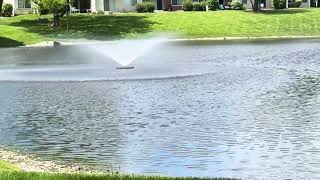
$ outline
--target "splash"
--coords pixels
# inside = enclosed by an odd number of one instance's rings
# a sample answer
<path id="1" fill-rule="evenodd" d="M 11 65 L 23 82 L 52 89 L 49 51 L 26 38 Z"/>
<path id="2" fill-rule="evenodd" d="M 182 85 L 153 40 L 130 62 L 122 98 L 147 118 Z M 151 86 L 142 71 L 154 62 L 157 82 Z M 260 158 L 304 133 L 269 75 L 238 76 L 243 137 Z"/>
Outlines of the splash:
<path id="1" fill-rule="evenodd" d="M 153 39 L 133 40 L 125 40 L 113 41 L 109 43 L 99 44 L 89 45 L 89 47 L 102 54 L 112 59 L 122 66 L 128 66 L 136 59 L 140 56 L 149 51 L 150 49 L 155 48 L 155 46 L 166 40 L 163 38 L 151 38 Z"/>

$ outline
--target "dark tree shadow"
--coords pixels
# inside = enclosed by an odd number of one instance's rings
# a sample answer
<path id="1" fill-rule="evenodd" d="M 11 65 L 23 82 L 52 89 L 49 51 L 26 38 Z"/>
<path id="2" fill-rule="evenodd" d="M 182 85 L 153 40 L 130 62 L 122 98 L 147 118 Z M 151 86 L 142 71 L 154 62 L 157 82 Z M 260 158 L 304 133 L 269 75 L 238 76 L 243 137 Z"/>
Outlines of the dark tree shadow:
<path id="1" fill-rule="evenodd" d="M 262 10 L 261 13 L 266 14 L 295 14 L 307 12 L 307 10 L 305 9 L 280 9 L 276 10 Z"/>
<path id="2" fill-rule="evenodd" d="M 24 20 L 17 22 L 12 23 L 9 25 L 26 28 L 30 32 L 35 33 L 49 37 L 64 38 L 74 39 L 81 38 L 99 40 L 104 40 L 122 38 L 127 36 L 141 34 L 151 32 L 151 27 L 154 23 L 147 19 L 147 17 L 142 15 L 112 15 L 108 16 L 88 15 L 71 15 L 70 18 L 70 24 L 68 33 L 66 30 L 66 19 L 64 16 L 61 21 L 61 27 L 55 29 L 49 26 L 51 24 L 40 24 L 37 19 L 33 20 Z"/>
<path id="3" fill-rule="evenodd" d="M 11 39 L 4 37 L 0 37 L 0 47 L 12 47 L 23 46 L 24 44 L 24 43 Z"/>

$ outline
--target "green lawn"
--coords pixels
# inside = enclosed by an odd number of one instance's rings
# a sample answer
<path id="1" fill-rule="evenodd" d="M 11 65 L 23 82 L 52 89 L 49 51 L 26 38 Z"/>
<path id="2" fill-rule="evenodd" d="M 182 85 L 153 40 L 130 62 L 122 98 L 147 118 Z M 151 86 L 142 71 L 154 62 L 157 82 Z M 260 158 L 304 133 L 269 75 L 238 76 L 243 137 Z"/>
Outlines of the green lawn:
<path id="1" fill-rule="evenodd" d="M 0 46 L 13 46 L 37 43 L 43 41 L 55 39 L 82 39 L 103 40 L 135 37 L 140 36 L 146 36 L 155 34 L 168 32 L 184 38 L 219 37 L 238 37 L 281 36 L 313 36 L 320 35 L 320 9 L 309 8 L 311 9 L 297 9 L 266 11 L 257 14 L 252 12 L 236 11 L 195 12 L 169 12 L 145 14 L 131 13 L 125 13 L 105 16 L 80 14 L 72 15 L 70 29 L 67 33 L 65 27 L 65 18 L 62 19 L 62 27 L 58 29 L 53 29 L 47 24 L 41 24 L 36 20 L 40 17 L 36 15 L 29 15 L 0 19 Z M 45 16 L 50 18 L 52 16 Z"/>

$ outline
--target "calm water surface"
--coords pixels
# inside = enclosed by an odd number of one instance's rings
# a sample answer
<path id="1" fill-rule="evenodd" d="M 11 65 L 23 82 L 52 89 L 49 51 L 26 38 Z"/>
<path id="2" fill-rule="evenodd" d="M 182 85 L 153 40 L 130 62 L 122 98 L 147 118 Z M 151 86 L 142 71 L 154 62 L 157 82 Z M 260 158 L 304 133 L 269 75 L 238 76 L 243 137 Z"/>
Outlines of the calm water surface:
<path id="1" fill-rule="evenodd" d="M 35 154 L 45 159 L 61 161 L 66 163 L 80 162 L 98 169 L 107 169 L 111 166 L 120 168 L 121 172 L 183 176 L 216 176 L 276 179 L 276 178 L 311 179 L 320 179 L 320 46 L 317 40 L 304 41 L 232 43 L 162 43 L 133 62 L 135 70 L 116 70 L 117 63 L 86 46 L 70 46 L 66 48 L 38 48 L 0 49 L 0 144 Z M 107 51 L 107 46 L 101 45 Z"/>

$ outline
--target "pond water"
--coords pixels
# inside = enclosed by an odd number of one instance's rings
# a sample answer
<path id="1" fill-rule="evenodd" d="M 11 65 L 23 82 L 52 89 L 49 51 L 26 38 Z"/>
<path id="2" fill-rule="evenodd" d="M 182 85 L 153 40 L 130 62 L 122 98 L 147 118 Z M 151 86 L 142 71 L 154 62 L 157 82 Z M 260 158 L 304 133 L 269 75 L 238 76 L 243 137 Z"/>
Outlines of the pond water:
<path id="1" fill-rule="evenodd" d="M 107 169 L 111 166 L 119 168 L 121 172 L 181 176 L 214 176 L 277 179 L 275 178 L 312 179 L 320 178 L 320 48 L 318 40 L 304 40 L 302 41 L 264 41 L 240 43 L 234 42 L 227 43 L 199 42 L 164 42 L 149 50 L 133 62 L 135 69 L 127 70 L 116 70 L 117 63 L 85 46 L 68 46 L 64 48 L 26 48 L 0 49 L 0 144 L 34 154 L 46 159 L 61 161 L 66 163 L 80 162 L 98 169 Z M 105 45 L 101 44 L 101 48 L 109 49 Z"/>

